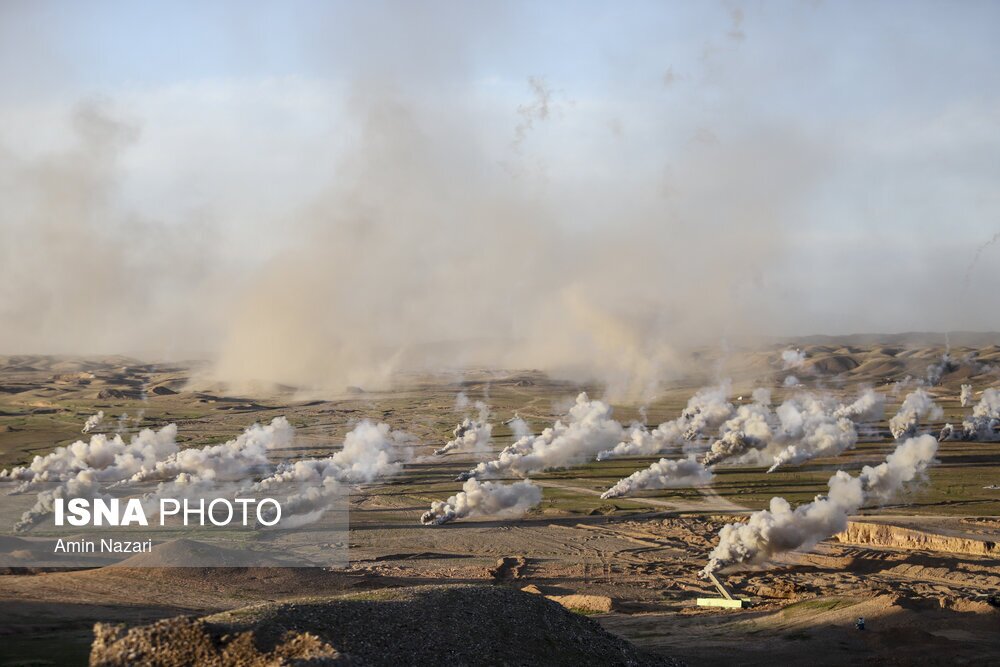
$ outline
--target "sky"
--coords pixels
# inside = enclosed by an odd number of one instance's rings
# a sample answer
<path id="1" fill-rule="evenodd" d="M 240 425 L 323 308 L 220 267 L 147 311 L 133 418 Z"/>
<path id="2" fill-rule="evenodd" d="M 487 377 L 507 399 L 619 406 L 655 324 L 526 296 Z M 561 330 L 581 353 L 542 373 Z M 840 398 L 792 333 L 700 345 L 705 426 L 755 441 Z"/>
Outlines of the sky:
<path id="1" fill-rule="evenodd" d="M 197 356 L 219 360 L 219 368 L 242 368 L 265 349 L 305 348 L 292 363 L 281 353 L 256 373 L 281 377 L 283 366 L 311 367 L 316 355 L 337 357 L 324 371 L 341 378 L 344 357 L 390 367 L 403 349 L 444 340 L 508 338 L 528 343 L 492 362 L 545 361 L 555 350 L 578 350 L 558 363 L 584 364 L 627 341 L 639 359 L 676 360 L 659 347 L 717 343 L 742 333 L 784 335 L 1000 329 L 1000 311 L 989 306 L 1000 280 L 1000 244 L 975 252 L 1000 230 L 1000 39 L 1000 5 L 992 2 L 193 2 L 6 2 L 0 3 L 0 235 L 0 352 L 132 352 L 156 357 Z M 283 304 L 262 315 L 261 295 Z M 257 341 L 246 329 L 277 328 Z"/>

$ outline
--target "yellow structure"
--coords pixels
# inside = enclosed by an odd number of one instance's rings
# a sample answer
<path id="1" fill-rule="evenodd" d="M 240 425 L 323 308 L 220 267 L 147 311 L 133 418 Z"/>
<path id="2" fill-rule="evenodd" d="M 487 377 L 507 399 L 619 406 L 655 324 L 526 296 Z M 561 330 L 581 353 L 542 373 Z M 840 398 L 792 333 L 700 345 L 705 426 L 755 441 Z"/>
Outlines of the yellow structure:
<path id="1" fill-rule="evenodd" d="M 709 572 L 708 577 L 712 582 L 723 597 L 719 598 L 697 598 L 696 602 L 698 606 L 718 607 L 727 608 L 742 608 L 750 605 L 746 600 L 734 598 L 725 586 L 713 574 Z"/>

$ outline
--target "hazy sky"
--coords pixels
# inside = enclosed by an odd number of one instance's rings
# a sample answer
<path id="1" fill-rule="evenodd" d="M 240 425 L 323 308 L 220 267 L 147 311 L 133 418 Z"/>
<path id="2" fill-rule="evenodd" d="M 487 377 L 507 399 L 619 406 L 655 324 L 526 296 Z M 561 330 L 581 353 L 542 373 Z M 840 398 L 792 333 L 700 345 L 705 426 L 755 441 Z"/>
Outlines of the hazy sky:
<path id="1" fill-rule="evenodd" d="M 656 302 L 656 293 L 710 284 L 705 301 L 727 294 L 718 316 L 700 323 L 709 342 L 736 331 L 788 334 L 999 328 L 1000 244 L 984 251 L 966 290 L 963 277 L 976 249 L 1000 230 L 1000 4 L 993 2 L 399 2 L 7 2 L 0 4 L 0 189 L 8 200 L 0 214 L 0 316 L 23 323 L 0 339 L 12 351 L 45 344 L 68 349 L 135 341 L 60 315 L 67 299 L 87 300 L 86 310 L 143 318 L 141 339 L 152 342 L 150 305 L 201 332 L 226 328 L 193 311 L 219 308 L 200 299 L 185 311 L 192 290 L 259 280 L 256 270 L 296 244 L 316 245 L 321 224 L 296 226 L 361 177 L 354 153 L 372 151 L 373 99 L 403 109 L 392 130 L 410 126 L 417 143 L 392 134 L 391 165 L 407 164 L 406 184 L 432 170 L 442 218 L 469 216 L 447 203 L 452 190 L 472 189 L 495 210 L 533 210 L 510 230 L 522 238 L 543 226 L 562 238 L 599 237 L 628 229 L 607 268 L 561 286 L 587 292 L 620 279 L 620 295 L 592 297 L 602 308 L 624 294 Z M 67 296 L 75 247 L 47 251 L 68 236 L 94 243 L 79 272 L 103 274 L 97 285 Z M 630 267 L 629 247 L 645 252 L 638 265 L 676 264 L 675 273 Z M 31 271 L 59 263 L 59 279 L 37 281 Z M 663 313 L 694 308 L 688 296 L 663 303 Z M 200 346 L 158 342 L 149 345 L 168 354 Z M 401 203 L 389 229 L 413 225 Z M 39 219 L 65 225 L 31 237 Z M 592 260 L 607 243 L 593 241 L 581 255 Z M 742 324 L 717 328 L 735 306 Z M 546 282 L 570 270 L 562 267 L 529 280 Z M 454 335 L 483 335 L 499 324 L 491 324 Z M 125 279 L 106 266 L 131 262 Z M 563 239 L 532 259 L 558 254 Z M 91 333 L 74 338 L 65 331 L 78 325 Z M 498 216 L 466 224 L 507 224 Z M 517 203 L 493 206 L 516 190 Z M 518 337 L 532 326 L 512 325 Z M 430 225 L 425 240 L 442 231 Z"/>

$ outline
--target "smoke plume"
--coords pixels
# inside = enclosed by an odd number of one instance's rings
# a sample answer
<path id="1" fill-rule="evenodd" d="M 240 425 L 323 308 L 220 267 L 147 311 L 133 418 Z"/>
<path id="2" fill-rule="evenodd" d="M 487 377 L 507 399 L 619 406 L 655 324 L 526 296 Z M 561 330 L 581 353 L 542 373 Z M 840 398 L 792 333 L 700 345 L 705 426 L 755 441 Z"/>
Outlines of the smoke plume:
<path id="1" fill-rule="evenodd" d="M 87 418 L 83 427 L 81 430 L 82 433 L 88 433 L 99 425 L 104 419 L 104 411 L 98 411 L 97 413 Z"/>
<path id="2" fill-rule="evenodd" d="M 612 408 L 602 401 L 589 399 L 586 393 L 580 393 L 570 411 L 566 422 L 560 420 L 537 436 L 529 435 L 521 438 L 500 452 L 495 460 L 483 462 L 460 477 L 461 479 L 498 477 L 508 474 L 525 477 L 532 473 L 549 469 L 574 465 L 593 460 L 597 454 L 622 440 L 624 430 L 620 423 L 612 419 Z"/>
<path id="3" fill-rule="evenodd" d="M 507 484 L 489 481 L 482 482 L 473 478 L 465 481 L 461 492 L 449 497 L 446 501 L 434 501 L 430 510 L 421 515 L 420 522 L 424 525 L 440 525 L 454 520 L 476 516 L 487 516 L 510 517 L 520 516 L 540 503 L 542 499 L 542 490 L 528 480 Z"/>
<path id="4" fill-rule="evenodd" d="M 625 456 L 657 454 L 686 441 L 696 440 L 706 429 L 715 429 L 732 414 L 733 406 L 728 399 L 732 392 L 731 382 L 727 380 L 716 386 L 701 389 L 690 398 L 685 409 L 677 419 L 663 423 L 651 430 L 641 424 L 635 424 L 629 429 L 628 439 L 616 444 L 614 448 L 600 452 L 596 459 L 600 461 Z"/>
<path id="5" fill-rule="evenodd" d="M 176 440 L 177 428 L 174 423 L 157 430 L 143 429 L 126 444 L 120 434 L 110 438 L 104 434 L 94 434 L 88 442 L 78 441 L 67 447 L 60 447 L 44 457 L 36 457 L 30 466 L 1 471 L 0 478 L 24 481 L 14 492 L 24 492 L 36 483 L 57 482 L 56 486 L 39 493 L 32 508 L 25 512 L 15 527 L 15 531 L 25 531 L 52 512 L 54 498 L 88 497 L 97 494 L 102 488 L 119 482 L 155 465 L 157 461 L 175 454 L 179 450 Z"/>
<path id="6" fill-rule="evenodd" d="M 884 415 L 885 396 L 869 388 L 864 390 L 856 400 L 849 404 L 842 405 L 834 411 L 834 418 L 847 418 L 857 423 L 862 422 L 876 422 L 881 420 Z"/>
<path id="7" fill-rule="evenodd" d="M 803 394 L 786 401 L 775 410 L 781 425 L 781 440 L 789 443 L 773 455 L 773 462 L 767 472 L 772 472 L 784 464 L 799 463 L 818 457 L 838 455 L 847 449 L 851 448 L 857 443 L 857 432 L 852 421 L 844 417 L 839 418 L 830 412 L 824 402 L 810 394 Z"/>
<path id="8" fill-rule="evenodd" d="M 927 434 L 901 442 L 882 464 L 874 467 L 865 466 L 856 478 L 840 470 L 828 481 L 829 493 L 794 509 L 784 498 L 772 498 L 769 509 L 755 512 L 746 523 L 729 523 L 720 530 L 719 542 L 709 555 L 709 561 L 702 572 L 703 576 L 728 566 L 746 563 L 763 563 L 778 554 L 794 550 L 810 548 L 822 540 L 846 529 L 849 516 L 870 501 L 884 502 L 890 499 L 908 483 L 920 476 L 933 461 L 938 447 L 938 441 Z"/>
<path id="9" fill-rule="evenodd" d="M 104 481 L 117 481 L 126 478 L 166 457 L 176 453 L 178 449 L 176 441 L 177 428 L 175 424 L 170 424 L 158 430 L 144 429 L 126 442 L 121 435 L 94 434 L 88 441 L 78 440 L 70 445 L 58 447 L 46 456 L 36 456 L 30 465 L 1 471 L 0 478 L 25 482 L 17 489 L 20 493 L 33 483 L 64 482 L 85 471 L 96 473 L 95 478 Z"/>
<path id="10" fill-rule="evenodd" d="M 478 452 L 487 451 L 491 445 L 492 424 L 488 423 L 489 413 L 489 407 L 484 401 L 477 401 L 475 405 L 478 411 L 478 418 L 466 417 L 456 427 L 453 432 L 453 438 L 433 453 L 437 455 L 442 455 L 452 451 L 471 451 Z M 468 399 L 466 399 L 463 408 L 468 406 Z"/>
<path id="11" fill-rule="evenodd" d="M 789 349 L 783 351 L 781 355 L 783 370 L 788 370 L 802 366 L 807 358 L 804 351 L 797 349 Z"/>
<path id="12" fill-rule="evenodd" d="M 928 418 L 932 420 L 940 419 L 943 415 L 942 409 L 936 405 L 926 390 L 920 387 L 906 396 L 897 414 L 890 419 L 890 432 L 896 440 L 915 435 L 922 419 Z"/>
<path id="13" fill-rule="evenodd" d="M 968 407 L 972 403 L 974 396 L 973 386 L 970 384 L 961 384 L 960 403 L 962 407 Z"/>
<path id="14" fill-rule="evenodd" d="M 691 454 L 687 458 L 674 460 L 662 459 L 643 470 L 637 471 L 630 476 L 621 480 L 601 495 L 602 499 L 626 496 L 643 489 L 657 489 L 687 487 L 710 484 L 714 474 L 709 470 Z"/>
<path id="15" fill-rule="evenodd" d="M 953 424 L 946 424 L 938 438 L 943 439 L 958 439 L 970 441 L 981 441 L 986 442 L 1000 440 L 1000 391 L 994 388 L 989 388 L 983 391 L 981 399 L 973 408 L 971 415 L 963 420 L 962 431 L 958 434 Z"/>

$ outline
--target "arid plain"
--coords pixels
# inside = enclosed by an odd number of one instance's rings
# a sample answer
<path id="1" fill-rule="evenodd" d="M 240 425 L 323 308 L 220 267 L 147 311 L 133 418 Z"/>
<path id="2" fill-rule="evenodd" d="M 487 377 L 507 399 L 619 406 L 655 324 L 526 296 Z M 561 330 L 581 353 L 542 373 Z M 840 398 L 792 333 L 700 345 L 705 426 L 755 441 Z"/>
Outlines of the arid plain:
<path id="1" fill-rule="evenodd" d="M 82 437 L 81 425 L 99 410 L 107 415 L 97 431 L 126 433 L 175 422 L 183 447 L 199 447 L 228 440 L 251 424 L 285 415 L 295 429 L 294 444 L 280 455 L 291 458 L 328 456 L 361 418 L 410 432 L 412 452 L 399 475 L 351 488 L 348 568 L 160 568 L 183 557 L 177 544 L 160 545 L 140 563 L 151 568 L 115 567 L 67 571 L 10 568 L 0 579 L 0 665 L 86 662 L 96 622 L 139 624 L 182 614 L 202 616 L 258 605 L 426 585 L 481 584 L 544 593 L 647 652 L 693 664 L 791 664 L 808 654 L 814 664 L 986 664 L 1000 652 L 1000 442 L 942 440 L 927 477 L 890 502 L 865 504 L 843 532 L 806 551 L 789 551 L 762 563 L 725 569 L 721 577 L 734 594 L 751 602 L 744 610 L 697 607 L 695 598 L 717 596 L 711 583 L 699 577 L 724 523 L 741 520 L 779 496 L 798 506 L 827 491 L 826 481 L 838 468 L 853 474 L 884 459 L 895 445 L 887 423 L 911 388 L 921 384 L 942 412 L 920 423 L 919 430 L 936 436 L 946 423 L 961 423 L 969 408 L 960 404 L 961 385 L 971 384 L 976 394 L 1000 383 L 1000 335 L 953 337 L 945 365 L 943 344 L 912 337 L 852 337 L 798 342 L 802 358 L 793 369 L 781 365 L 786 343 L 730 351 L 724 360 L 703 351 L 704 373 L 674 380 L 663 394 L 645 405 L 613 403 L 614 418 L 624 424 L 638 419 L 652 425 L 678 418 L 691 395 L 723 374 L 732 380 L 732 405 L 750 403 L 753 389 L 769 388 L 774 404 L 805 390 L 849 403 L 864 386 L 886 396 L 884 417 L 860 428 L 857 443 L 836 457 L 818 457 L 768 473 L 765 465 L 722 464 L 709 485 L 645 491 L 605 500 L 600 495 L 619 480 L 671 453 L 597 461 L 531 474 L 543 500 L 520 517 L 468 517 L 435 527 L 419 524 L 430 505 L 460 491 L 457 476 L 511 444 L 515 434 L 503 423 L 519 415 L 536 434 L 560 418 L 581 390 L 601 398 L 603 387 L 554 380 L 539 371 L 474 369 L 437 374 L 400 375 L 391 392 L 347 387 L 339 397 L 305 398 L 293 387 L 270 387 L 234 396 L 220 387 L 192 385 L 196 364 L 150 364 L 128 358 L 0 357 L 0 469 L 21 465 Z M 471 409 L 456 408 L 456 395 L 487 404 L 493 429 L 489 451 L 434 453 Z M 854 629 L 857 616 L 867 619 L 864 633 Z"/>

